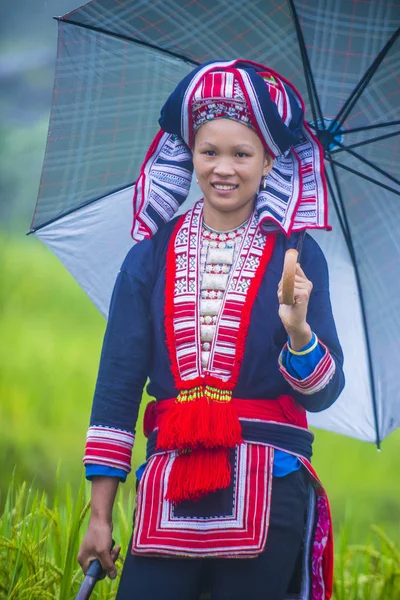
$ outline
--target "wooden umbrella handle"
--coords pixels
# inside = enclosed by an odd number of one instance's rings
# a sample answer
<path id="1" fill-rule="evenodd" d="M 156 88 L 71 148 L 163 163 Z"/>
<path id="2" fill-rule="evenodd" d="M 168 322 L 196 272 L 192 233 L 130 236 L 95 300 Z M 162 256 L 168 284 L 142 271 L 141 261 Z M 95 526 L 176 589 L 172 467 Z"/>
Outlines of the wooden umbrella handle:
<path id="1" fill-rule="evenodd" d="M 296 268 L 298 257 L 298 251 L 295 249 L 290 249 L 286 251 L 285 255 L 282 278 L 282 288 L 283 304 L 289 305 L 293 305 L 295 301 L 294 296 L 294 292 L 295 276 Z"/>

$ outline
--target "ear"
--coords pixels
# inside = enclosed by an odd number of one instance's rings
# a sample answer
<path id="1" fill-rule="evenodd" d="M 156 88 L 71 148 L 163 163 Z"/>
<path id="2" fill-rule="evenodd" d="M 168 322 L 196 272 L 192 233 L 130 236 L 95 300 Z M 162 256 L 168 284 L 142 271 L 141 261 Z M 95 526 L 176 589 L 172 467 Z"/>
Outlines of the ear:
<path id="1" fill-rule="evenodd" d="M 274 160 L 272 156 L 266 152 L 265 151 L 265 155 L 263 167 L 263 175 L 264 177 L 269 173 L 273 166 L 274 162 Z"/>

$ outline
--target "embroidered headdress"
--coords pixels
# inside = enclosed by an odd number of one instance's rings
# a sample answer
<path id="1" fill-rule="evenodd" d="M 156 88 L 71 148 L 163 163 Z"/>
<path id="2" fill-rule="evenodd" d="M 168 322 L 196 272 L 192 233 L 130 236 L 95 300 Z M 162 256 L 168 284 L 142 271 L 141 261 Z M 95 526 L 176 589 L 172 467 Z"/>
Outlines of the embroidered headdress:
<path id="1" fill-rule="evenodd" d="M 250 111 L 240 85 L 234 73 L 230 71 L 213 71 L 206 74 L 194 93 L 192 104 L 192 127 L 195 134 L 201 125 L 211 120 L 222 118 L 228 118 L 249 126 L 253 129 L 252 118 Z"/>
<path id="2" fill-rule="evenodd" d="M 264 231 L 281 230 L 288 236 L 294 231 L 315 228 L 329 228 L 327 217 L 327 192 L 324 171 L 322 147 L 304 120 L 304 103 L 300 95 L 291 83 L 274 71 L 262 65 L 248 61 L 236 60 L 215 62 L 198 67 L 185 77 L 170 96 L 162 109 L 159 121 L 161 128 L 151 145 L 142 166 L 140 175 L 135 185 L 133 204 L 134 217 L 132 235 L 136 241 L 152 236 L 162 224 L 170 220 L 187 198 L 192 180 L 193 166 L 191 150 L 195 133 L 202 123 L 215 118 L 231 118 L 250 126 L 257 132 L 266 150 L 274 159 L 274 165 L 267 177 L 265 189 L 261 186 L 255 204 L 260 226 Z"/>

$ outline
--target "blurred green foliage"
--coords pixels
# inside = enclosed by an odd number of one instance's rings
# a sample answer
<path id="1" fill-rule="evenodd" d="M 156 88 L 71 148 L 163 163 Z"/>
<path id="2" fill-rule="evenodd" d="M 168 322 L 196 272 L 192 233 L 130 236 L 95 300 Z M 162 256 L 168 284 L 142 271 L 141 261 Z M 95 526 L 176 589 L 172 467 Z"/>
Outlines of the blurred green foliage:
<path id="1" fill-rule="evenodd" d="M 15 126 L 11 128 L 0 128 L 0 152 L 1 156 L 0 165 L 0 223 L 7 224 L 8 230 L 21 231 L 21 233 L 28 230 L 34 207 L 34 203 L 39 187 L 39 176 L 43 160 L 48 122 L 48 115 L 32 123 L 28 126 Z"/>
<path id="2" fill-rule="evenodd" d="M 0 296 L 0 327 L 2 343 L 0 347 L 0 420 L 1 424 L 0 453 L 3 459 L 0 486 L 3 503 L 13 470 L 16 466 L 16 482 L 35 480 L 35 484 L 52 494 L 57 463 L 61 461 L 61 482 L 69 481 L 74 489 L 78 488 L 82 470 L 81 462 L 105 323 L 101 316 L 70 275 L 53 255 L 32 236 L 16 238 L 3 234 L 0 238 L 0 264 L 3 272 Z M 330 496 L 336 531 L 346 521 L 350 541 L 364 541 L 371 522 L 380 525 L 396 541 L 400 541 L 400 480 L 399 476 L 400 430 L 383 442 L 383 451 L 378 453 L 374 445 L 318 430 L 314 447 L 314 464 Z M 138 425 L 139 434 L 134 451 L 134 469 L 144 458 L 144 441 Z M 133 487 L 132 474 L 124 488 Z"/>
<path id="3" fill-rule="evenodd" d="M 37 485 L 52 492 L 57 462 L 62 461 L 62 479 L 77 483 L 82 471 L 81 462 L 105 323 L 104 319 L 55 257 L 33 236 L 16 238 L 2 234 L 0 238 L 0 263 L 2 272 L 0 294 L 0 327 L 2 343 L 0 347 L 0 418 L 2 434 L 0 438 L 0 454 L 3 458 L 0 493 L 7 488 L 13 469 L 17 465 L 17 482 L 34 478 Z M 143 449 L 136 461 L 142 461 L 144 443 L 139 438 L 138 446 Z"/>
<path id="4" fill-rule="evenodd" d="M 10 482 L 3 514 L 0 513 L 0 600 L 74 600 L 83 579 L 83 574 L 77 562 L 77 555 L 87 523 L 89 505 L 88 498 L 88 486 L 81 481 L 79 489 L 73 493 L 70 486 L 61 486 L 57 480 L 54 497 L 51 501 L 46 494 L 24 483 L 18 486 Z M 127 549 L 131 530 L 131 520 L 126 517 L 126 511 L 133 511 L 133 492 L 123 501 L 121 495 L 117 498 L 114 515 L 118 514 L 113 532 L 114 537 Z M 96 586 L 91 598 L 95 600 L 110 600 L 115 597 L 117 582 L 107 579 Z M 122 555 L 116 562 L 120 573 L 123 562 Z"/>

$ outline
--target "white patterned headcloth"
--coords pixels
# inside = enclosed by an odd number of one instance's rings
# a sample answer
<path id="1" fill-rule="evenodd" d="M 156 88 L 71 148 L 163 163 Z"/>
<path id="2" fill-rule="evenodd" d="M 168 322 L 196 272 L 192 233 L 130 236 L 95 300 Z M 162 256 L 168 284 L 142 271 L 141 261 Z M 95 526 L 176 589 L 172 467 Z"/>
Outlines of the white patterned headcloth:
<path id="1" fill-rule="evenodd" d="M 260 188 L 255 201 L 260 226 L 264 231 L 281 230 L 288 236 L 295 231 L 314 228 L 329 228 L 327 210 L 327 192 L 324 172 L 323 149 L 304 120 L 304 101 L 291 83 L 274 71 L 262 65 L 248 61 L 237 60 L 216 62 L 200 66 L 183 79 L 170 96 L 162 109 L 159 122 L 161 127 L 147 154 L 136 183 L 133 201 L 134 215 L 132 234 L 135 240 L 151 237 L 163 223 L 169 221 L 186 199 L 189 192 L 193 170 L 191 149 L 196 131 L 206 121 L 217 118 L 230 118 L 252 127 L 258 134 L 266 150 L 274 159 L 274 164 L 266 179 L 266 189 Z"/>

